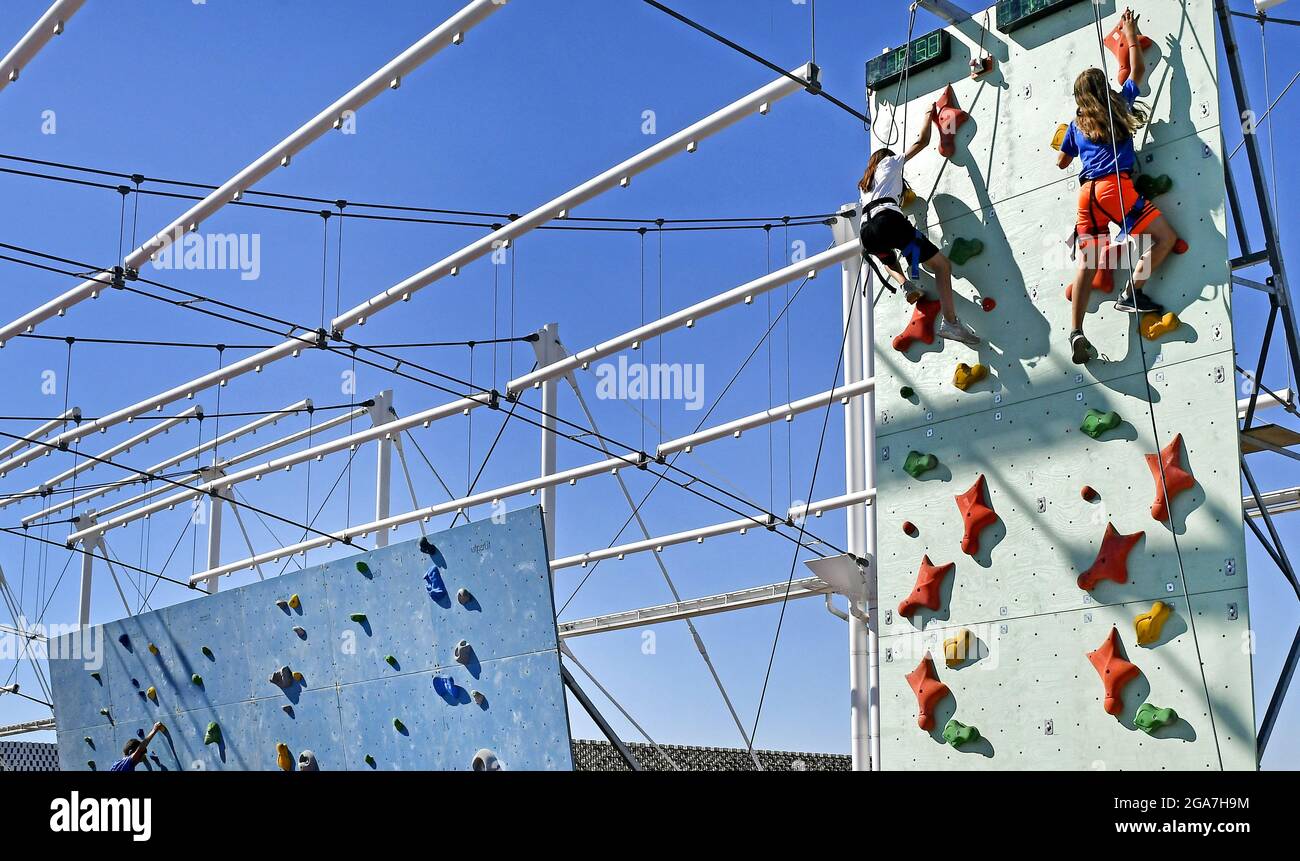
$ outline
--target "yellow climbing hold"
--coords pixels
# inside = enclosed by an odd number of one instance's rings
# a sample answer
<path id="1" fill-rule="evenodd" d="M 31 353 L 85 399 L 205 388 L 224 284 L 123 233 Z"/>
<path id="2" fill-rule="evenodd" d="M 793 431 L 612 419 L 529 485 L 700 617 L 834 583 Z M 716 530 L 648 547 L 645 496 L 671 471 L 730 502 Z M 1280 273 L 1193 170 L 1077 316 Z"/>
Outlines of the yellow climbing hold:
<path id="1" fill-rule="evenodd" d="M 289 599 L 288 603 L 289 607 L 296 609 L 300 609 L 301 603 L 299 595 L 295 593 Z"/>
<path id="2" fill-rule="evenodd" d="M 1059 151 L 1064 141 L 1065 137 L 1068 132 L 1068 124 L 1063 123 L 1058 125 L 1057 129 L 1052 140 L 1052 148 Z"/>
<path id="3" fill-rule="evenodd" d="M 148 650 L 151 654 L 156 656 L 159 655 L 159 650 L 157 646 L 152 643 L 148 643 Z"/>
<path id="4" fill-rule="evenodd" d="M 1175 312 L 1166 312 L 1165 314 L 1147 313 L 1141 318 L 1140 329 L 1142 336 L 1149 340 L 1155 340 L 1177 329 L 1181 324 Z"/>
<path id="5" fill-rule="evenodd" d="M 972 385 L 986 378 L 988 374 L 988 368 L 979 362 L 972 366 L 965 363 L 959 363 L 954 374 L 953 383 L 959 390 L 966 391 Z"/>
<path id="6" fill-rule="evenodd" d="M 944 640 L 944 648 L 945 664 L 949 667 L 955 667 L 960 665 L 968 659 L 975 656 L 975 637 L 969 629 L 961 629 L 953 636 Z"/>
<path id="7" fill-rule="evenodd" d="M 151 686 L 146 690 L 146 696 L 152 701 L 156 703 L 157 701 L 157 692 L 155 687 Z"/>
<path id="8" fill-rule="evenodd" d="M 297 671 L 292 672 L 292 678 L 300 684 L 304 682 L 304 677 L 302 673 Z"/>
<path id="9" fill-rule="evenodd" d="M 1155 601 L 1150 610 L 1137 616 L 1134 621 L 1136 640 L 1139 645 L 1149 645 L 1157 641 L 1160 637 L 1163 625 L 1172 614 L 1172 609 L 1162 601 Z"/>
<path id="10" fill-rule="evenodd" d="M 281 742 L 276 744 L 276 759 L 278 767 L 283 771 L 289 771 L 293 770 L 293 760 L 288 747 L 285 743 Z"/>

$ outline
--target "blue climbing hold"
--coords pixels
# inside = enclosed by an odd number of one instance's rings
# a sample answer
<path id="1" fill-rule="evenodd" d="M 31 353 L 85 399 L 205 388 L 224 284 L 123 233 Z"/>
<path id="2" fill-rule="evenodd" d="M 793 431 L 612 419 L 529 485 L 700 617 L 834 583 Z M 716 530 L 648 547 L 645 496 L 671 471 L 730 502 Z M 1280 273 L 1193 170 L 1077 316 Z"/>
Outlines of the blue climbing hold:
<path id="1" fill-rule="evenodd" d="M 435 690 L 439 695 L 445 698 L 450 699 L 454 697 L 456 689 L 456 685 L 453 679 L 448 676 L 435 676 L 433 682 Z"/>
<path id="2" fill-rule="evenodd" d="M 440 601 L 447 599 L 447 589 L 442 579 L 437 565 L 432 565 L 424 575 L 424 579 L 428 593 L 433 600 Z"/>
<path id="3" fill-rule="evenodd" d="M 130 637 L 126 634 L 121 634 L 118 638 L 119 643 L 124 647 L 130 649 Z"/>

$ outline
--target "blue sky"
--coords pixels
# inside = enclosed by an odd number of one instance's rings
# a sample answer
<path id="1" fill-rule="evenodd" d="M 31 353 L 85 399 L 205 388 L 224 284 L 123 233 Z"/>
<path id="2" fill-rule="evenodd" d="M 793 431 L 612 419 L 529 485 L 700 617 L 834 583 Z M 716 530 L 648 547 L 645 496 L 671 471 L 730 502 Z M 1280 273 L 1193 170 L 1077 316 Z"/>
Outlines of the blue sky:
<path id="1" fill-rule="evenodd" d="M 355 135 L 329 134 L 258 188 L 320 197 L 503 213 L 524 212 L 770 80 L 772 73 L 633 0 L 531 0 L 511 5 L 358 114 Z M 326 0 L 91 3 L 0 98 L 0 153 L 213 184 L 225 179 L 460 7 L 451 0 L 390 0 L 377 15 L 371 4 Z M 570 348 L 584 346 L 778 267 L 798 240 L 814 252 L 830 243 L 829 229 L 812 225 L 788 230 L 674 231 L 642 240 L 636 233 L 535 232 L 518 242 L 512 267 L 482 261 L 351 333 L 365 343 L 481 339 L 509 334 L 512 307 L 517 335 L 554 320 Z M 860 122 L 819 99 L 796 93 L 764 118 L 752 118 L 582 208 L 582 215 L 638 218 L 765 217 L 829 212 L 852 197 L 870 145 Z M 77 344 L 70 358 L 66 344 L 23 340 L 0 351 L 6 387 L 3 415 L 54 416 L 67 400 L 96 416 L 217 367 L 216 351 Z M 652 654 L 638 631 L 574 641 L 577 654 L 659 741 L 728 746 L 740 741 L 682 625 L 656 627 Z M 816 600 L 790 604 L 757 739 L 761 747 L 842 752 L 848 749 L 846 632 Z M 231 271 L 151 272 L 160 281 L 314 327 L 322 307 L 322 222 L 317 216 L 227 206 L 205 229 L 261 235 L 261 276 L 247 282 Z M 712 417 L 723 421 L 829 387 L 841 328 L 838 278 L 805 288 L 767 350 L 761 348 Z M 0 241 L 107 266 L 118 255 L 120 200 L 117 192 L 1 174 Z M 345 225 L 340 266 L 335 221 L 330 224 L 324 291 L 327 315 L 378 292 L 485 233 L 481 228 L 351 221 Z M 793 423 L 707 446 L 683 463 L 698 475 L 776 510 L 807 496 L 822 414 L 811 413 Z M 269 345 L 271 335 L 120 293 L 83 305 L 39 330 L 47 334 Z M 817 55 L 827 90 L 861 107 L 864 60 L 906 36 L 906 2 L 818 2 Z M 785 580 L 792 546 L 765 534 L 670 549 L 663 557 L 684 595 L 700 595 Z M 809 7 L 789 0 L 676 0 L 673 6 L 789 68 L 809 59 Z M 711 404 L 786 298 L 779 290 L 770 311 L 764 299 L 646 348 L 650 358 L 704 365 L 706 402 Z M 779 610 L 771 607 L 699 620 L 699 628 L 747 725 L 753 720 Z M 29 615 L 48 603 L 46 621 L 75 620 L 77 561 L 61 550 L 0 534 L 0 561 Z M 221 411 L 270 410 L 308 395 L 321 405 L 342 403 L 340 356 L 307 355 L 221 389 Z M 1257 701 L 1262 714 L 1299 615 L 1292 594 L 1262 552 L 1251 551 Z M 177 510 L 109 536 L 118 559 L 156 570 L 173 550 L 166 574 L 183 580 L 203 558 L 204 539 Z M 560 490 L 558 556 L 608 545 L 627 515 L 613 483 L 593 481 Z M 651 557 L 600 565 L 562 615 L 575 619 L 670 599 Z M 649 406 L 649 424 L 623 402 L 595 402 L 593 377 L 583 383 L 606 436 L 649 444 L 693 430 L 701 415 L 676 402 Z M 475 469 L 497 430 L 495 417 L 443 421 L 416 437 L 451 488 L 464 490 L 468 437 Z M 336 456 L 312 466 L 308 500 L 303 468 L 247 488 L 249 501 L 300 521 L 320 506 L 346 460 Z M 645 510 L 652 533 L 660 534 L 735 517 L 715 504 L 661 487 Z M 328 528 L 372 513 L 373 453 L 363 451 L 328 500 L 317 524 Z M 0 319 L 12 319 L 76 282 L 5 262 Z M 478 486 L 495 487 L 536 474 L 536 429 L 511 425 Z M 391 386 L 403 415 L 445 401 L 444 393 L 360 367 L 360 397 Z M 513 352 L 474 349 L 472 379 L 485 385 L 532 365 L 531 348 L 519 344 Z M 839 413 L 832 415 L 813 499 L 844 489 Z M 1291 78 L 1300 29 L 1269 29 L 1273 94 Z M 1285 711 L 1265 765 L 1300 765 L 1295 702 Z M 1263 320 L 1258 301 L 1238 291 L 1237 343 L 1251 365 Z M 410 358 L 464 379 L 472 373 L 468 347 L 409 350 Z M 0 44 L 14 43 L 47 5 L 43 0 L 8 0 Z M 124 460 L 141 468 L 198 441 L 191 423 Z M 182 200 L 140 196 L 139 232 L 155 230 L 184 209 Z M 1257 26 L 1243 20 L 1238 30 L 1256 100 L 1264 93 Z M 1255 469 L 1270 488 L 1296 484 L 1296 471 L 1283 459 L 1260 454 Z M 4 481 L 5 493 L 24 489 L 61 468 L 51 457 Z M 445 499 L 419 455 L 411 454 L 421 505 Z M 122 614 L 111 580 L 101 575 L 95 598 L 101 621 Z M 249 519 L 255 543 L 298 539 L 292 527 Z M 43 716 L 39 706 L 0 697 L 0 724 Z M 1295 139 L 1297 122 L 1286 101 L 1272 120 L 1278 141 Z M 843 517 L 827 515 L 811 527 L 830 542 L 843 543 Z M 590 449 L 561 442 L 561 468 L 591 461 Z M 164 583 L 150 597 L 152 607 L 185 599 L 188 592 Z M 562 602 L 588 572 L 575 569 L 556 576 Z M 1295 190 L 1295 175 L 1283 159 L 1277 185 L 1282 201 Z M 95 439 L 94 452 L 141 430 L 135 424 Z M 1288 385 L 1279 350 L 1265 383 Z M 225 558 L 245 555 L 236 532 L 228 529 Z M 1291 207 L 1281 221 L 1285 248 L 1297 228 Z M 0 525 L 12 526 L 27 509 L 0 510 Z M 103 481 L 121 474 L 102 466 L 81 480 Z M 597 735 L 585 717 L 574 716 L 575 735 Z M 41 393 L 45 370 L 58 376 L 56 394 Z M 197 398 L 210 413 L 219 409 L 215 390 Z M 658 137 L 644 134 L 645 111 L 654 111 Z M 24 434 L 34 423 L 5 421 L 0 429 Z M 562 414 L 577 419 L 580 409 L 565 395 Z M 135 201 L 127 200 L 127 246 Z M 408 503 L 399 482 L 393 508 Z M 57 133 L 42 133 L 51 110 Z M 1285 540 L 1296 527 L 1280 519 Z"/>

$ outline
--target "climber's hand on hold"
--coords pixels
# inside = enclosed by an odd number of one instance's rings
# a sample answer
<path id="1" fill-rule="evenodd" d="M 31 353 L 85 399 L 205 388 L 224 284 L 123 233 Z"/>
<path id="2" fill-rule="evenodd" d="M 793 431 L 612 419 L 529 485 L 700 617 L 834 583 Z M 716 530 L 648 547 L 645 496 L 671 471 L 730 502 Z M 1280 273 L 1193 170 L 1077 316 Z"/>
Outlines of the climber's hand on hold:
<path id="1" fill-rule="evenodd" d="M 1139 33 L 1138 27 L 1140 16 L 1133 12 L 1131 8 L 1127 8 L 1120 18 L 1124 29 L 1125 35 L 1131 39 Z"/>

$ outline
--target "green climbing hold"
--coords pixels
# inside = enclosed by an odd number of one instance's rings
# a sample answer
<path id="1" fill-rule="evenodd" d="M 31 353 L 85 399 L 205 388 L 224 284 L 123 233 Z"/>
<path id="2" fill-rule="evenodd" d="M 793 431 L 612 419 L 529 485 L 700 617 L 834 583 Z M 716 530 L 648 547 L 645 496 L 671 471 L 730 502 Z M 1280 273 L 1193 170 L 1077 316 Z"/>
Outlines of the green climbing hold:
<path id="1" fill-rule="evenodd" d="M 214 655 L 211 649 L 207 646 L 203 646 L 201 651 L 204 656 L 209 659 L 214 659 Z"/>
<path id="2" fill-rule="evenodd" d="M 954 719 L 950 719 L 943 730 L 943 737 L 946 742 L 955 748 L 960 748 L 966 744 L 976 741 L 981 737 L 976 727 L 963 724 Z"/>
<path id="3" fill-rule="evenodd" d="M 394 655 L 387 655 L 385 658 L 386 663 L 395 668 L 399 665 Z"/>
<path id="4" fill-rule="evenodd" d="M 193 674 L 191 680 L 194 685 L 202 687 L 204 683 L 201 675 L 197 674 Z"/>
<path id="5" fill-rule="evenodd" d="M 374 769 L 376 762 L 373 756 L 367 753 L 364 758 L 365 763 Z"/>
<path id="6" fill-rule="evenodd" d="M 982 253 L 984 245 L 980 239 L 973 239 L 957 238 L 948 252 L 949 259 L 956 265 L 963 265 L 976 256 Z"/>
<path id="7" fill-rule="evenodd" d="M 904 471 L 918 480 L 924 473 L 936 468 L 939 464 L 938 458 L 933 454 L 926 454 L 913 450 L 907 454 L 903 467 Z"/>
<path id="8" fill-rule="evenodd" d="M 367 619 L 367 615 L 364 613 L 353 613 L 349 615 L 350 620 L 357 623 L 362 624 L 366 623 Z"/>
<path id="9" fill-rule="evenodd" d="M 1142 174 L 1135 180 L 1135 187 L 1139 194 L 1148 201 L 1173 189 L 1173 180 L 1167 175 L 1158 175 Z"/>
<path id="10" fill-rule="evenodd" d="M 360 573 L 366 576 L 370 576 L 371 571 L 367 563 L 363 561 L 358 561 L 356 564 L 356 570 Z"/>
<path id="11" fill-rule="evenodd" d="M 911 399 L 915 394 L 914 389 L 910 386 L 904 386 L 900 388 L 900 396 L 905 399 Z"/>
<path id="12" fill-rule="evenodd" d="M 402 721 L 398 718 L 394 718 L 393 721 L 394 728 L 399 732 L 406 733 L 406 728 Z"/>
<path id="13" fill-rule="evenodd" d="M 210 745 L 215 743 L 219 744 L 222 740 L 222 733 L 219 724 L 213 720 L 207 725 L 204 735 L 204 745 Z"/>
<path id="14" fill-rule="evenodd" d="M 1151 733 L 1157 729 L 1171 725 L 1178 721 L 1178 714 L 1171 708 L 1159 708 L 1149 703 L 1144 703 L 1138 710 L 1133 721 L 1136 727 L 1147 733 Z"/>
<path id="15" fill-rule="evenodd" d="M 1116 428 L 1121 424 L 1122 420 L 1119 414 L 1114 411 L 1105 412 L 1089 408 L 1079 429 L 1086 434 L 1095 439 L 1099 438 L 1103 433 Z"/>

